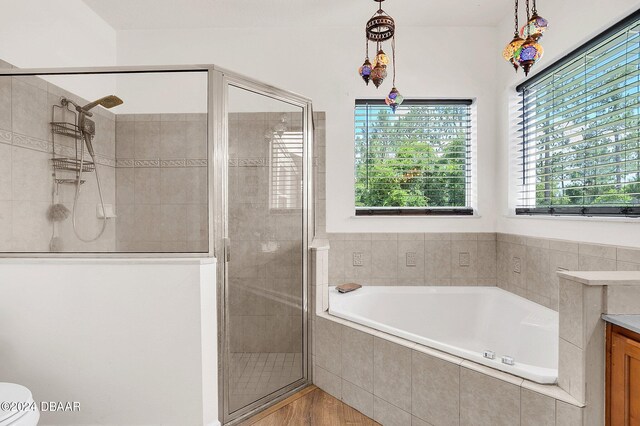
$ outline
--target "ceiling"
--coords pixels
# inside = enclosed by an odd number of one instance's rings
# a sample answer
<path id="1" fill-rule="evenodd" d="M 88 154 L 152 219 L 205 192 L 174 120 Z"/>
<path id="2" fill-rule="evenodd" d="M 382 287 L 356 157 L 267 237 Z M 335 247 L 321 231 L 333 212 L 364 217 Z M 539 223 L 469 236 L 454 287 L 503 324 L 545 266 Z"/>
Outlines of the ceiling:
<path id="1" fill-rule="evenodd" d="M 361 26 L 375 12 L 377 4 L 370 0 L 82 0 L 116 30 L 151 29 L 219 28 L 267 27 L 346 27 Z M 513 5 L 512 0 L 390 0 L 383 3 L 384 9 L 395 18 L 399 26 L 493 26 L 512 11 Z"/>

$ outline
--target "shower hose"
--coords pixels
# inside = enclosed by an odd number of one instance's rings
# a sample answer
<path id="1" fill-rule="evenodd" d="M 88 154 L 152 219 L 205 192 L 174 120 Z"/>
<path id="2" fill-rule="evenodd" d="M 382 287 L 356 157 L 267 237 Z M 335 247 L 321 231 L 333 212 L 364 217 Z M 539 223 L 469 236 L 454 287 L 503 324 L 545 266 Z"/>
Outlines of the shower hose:
<path id="1" fill-rule="evenodd" d="M 94 153 L 90 151 L 89 153 L 94 164 L 94 170 L 96 178 L 98 191 L 101 205 L 103 218 L 101 230 L 94 238 L 85 238 L 80 235 L 77 226 L 77 208 L 80 195 L 80 190 L 82 182 L 82 176 L 84 164 L 84 150 L 86 141 L 85 141 L 84 137 L 90 137 L 83 134 L 83 139 L 81 144 L 80 163 L 79 170 L 77 176 L 76 188 L 72 213 L 72 223 L 74 232 L 77 238 L 83 242 L 94 242 L 104 234 L 107 223 L 107 218 L 100 181 L 98 174 L 97 164 Z"/>

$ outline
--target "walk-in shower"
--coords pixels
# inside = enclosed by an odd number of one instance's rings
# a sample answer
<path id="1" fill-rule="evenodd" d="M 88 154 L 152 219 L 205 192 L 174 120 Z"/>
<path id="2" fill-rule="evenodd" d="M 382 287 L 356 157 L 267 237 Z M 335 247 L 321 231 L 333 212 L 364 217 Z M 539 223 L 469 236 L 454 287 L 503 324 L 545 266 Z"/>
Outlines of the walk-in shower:
<path id="1" fill-rule="evenodd" d="M 202 404 L 215 407 L 222 423 L 233 424 L 309 383 L 307 300 L 307 250 L 313 234 L 312 196 L 312 111 L 308 98 L 211 66 L 28 71 L 16 69 L 0 71 L 0 85 L 10 86 L 9 119 L 5 121 L 0 108 L 0 166 L 8 157 L 12 191 L 5 195 L 0 184 L 0 250 L 6 256 L 72 257 L 81 256 L 192 258 L 216 257 L 217 300 L 207 302 L 217 307 L 218 333 L 202 336 L 203 342 L 216 342 L 218 365 L 204 365 L 212 358 L 202 353 L 203 391 L 212 390 Z M 2 215 L 6 197 L 13 214 Z M 5 238 L 2 229 L 11 229 L 9 238 Z"/>

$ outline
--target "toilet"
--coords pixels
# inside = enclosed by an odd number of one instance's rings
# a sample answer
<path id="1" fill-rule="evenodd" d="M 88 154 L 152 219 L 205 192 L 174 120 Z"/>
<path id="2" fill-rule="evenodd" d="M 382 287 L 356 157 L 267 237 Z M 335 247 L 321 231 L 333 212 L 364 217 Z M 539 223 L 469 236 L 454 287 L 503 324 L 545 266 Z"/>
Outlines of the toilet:
<path id="1" fill-rule="evenodd" d="M 11 407 L 0 407 L 0 426 L 37 426 L 40 416 L 37 405 L 34 401 L 31 392 L 25 387 L 17 384 L 0 382 L 0 404 L 10 403 Z M 11 408 L 9 411 L 7 408 Z"/>

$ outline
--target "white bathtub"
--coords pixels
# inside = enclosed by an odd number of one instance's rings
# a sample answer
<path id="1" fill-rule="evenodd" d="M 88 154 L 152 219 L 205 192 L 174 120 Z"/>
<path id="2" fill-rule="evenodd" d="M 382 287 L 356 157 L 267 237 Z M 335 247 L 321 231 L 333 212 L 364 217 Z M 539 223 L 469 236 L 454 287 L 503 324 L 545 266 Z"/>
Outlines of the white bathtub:
<path id="1" fill-rule="evenodd" d="M 329 313 L 348 320 L 503 371 L 543 384 L 554 384 L 557 380 L 558 352 L 558 313 L 543 306 L 496 287 L 435 287 L 365 286 L 353 292 L 342 295 L 331 286 L 329 297 Z M 515 364 L 509 365 L 502 362 L 503 355 L 513 358 Z M 493 360 L 483 356 L 484 350 L 496 353 Z"/>

